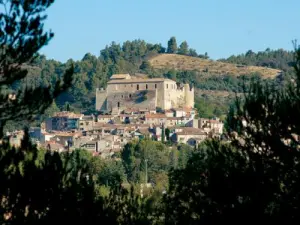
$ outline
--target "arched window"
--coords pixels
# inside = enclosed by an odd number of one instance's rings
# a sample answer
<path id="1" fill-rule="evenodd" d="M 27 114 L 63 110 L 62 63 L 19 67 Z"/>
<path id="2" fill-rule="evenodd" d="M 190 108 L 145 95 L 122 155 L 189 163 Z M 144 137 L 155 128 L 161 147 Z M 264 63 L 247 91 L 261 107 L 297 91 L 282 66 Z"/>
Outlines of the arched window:
<path id="1" fill-rule="evenodd" d="M 139 84 L 137 84 L 137 90 L 139 90 Z"/>
<path id="2" fill-rule="evenodd" d="M 117 103 L 118 109 L 120 106 L 120 102 Z"/>
<path id="3" fill-rule="evenodd" d="M 148 84 L 146 84 L 146 89 L 148 89 Z"/>
<path id="4" fill-rule="evenodd" d="M 157 89 L 157 84 L 155 84 L 155 89 Z"/>

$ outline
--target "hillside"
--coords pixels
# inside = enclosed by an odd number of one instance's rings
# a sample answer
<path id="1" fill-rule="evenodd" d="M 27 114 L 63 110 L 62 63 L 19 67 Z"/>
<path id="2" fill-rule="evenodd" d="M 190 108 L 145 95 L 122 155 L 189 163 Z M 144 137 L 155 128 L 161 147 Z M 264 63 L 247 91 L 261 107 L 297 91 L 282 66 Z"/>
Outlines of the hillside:
<path id="1" fill-rule="evenodd" d="M 95 105 L 95 89 L 101 87 L 106 87 L 107 82 L 112 74 L 120 73 L 141 74 L 146 74 L 150 77 L 163 77 L 172 79 L 180 82 L 193 84 L 196 90 L 195 95 L 197 106 L 202 109 L 203 115 L 208 116 L 214 115 L 218 116 L 226 114 L 229 103 L 235 97 L 234 93 L 242 93 L 244 85 L 248 86 L 252 79 L 260 79 L 259 73 L 265 78 L 273 78 L 280 70 L 284 71 L 283 76 L 278 79 L 267 79 L 262 82 L 281 82 L 286 79 L 288 74 L 293 74 L 293 53 L 280 50 L 267 50 L 263 52 L 249 52 L 239 55 L 216 61 L 205 59 L 209 56 L 205 53 L 204 56 L 193 51 L 188 52 L 187 55 L 171 54 L 165 54 L 167 49 L 160 44 L 154 44 L 148 43 L 142 40 L 134 40 L 118 44 L 114 42 L 100 51 L 100 55 L 96 56 L 88 53 L 81 60 L 73 61 L 75 72 L 73 78 L 73 85 L 69 90 L 58 97 L 48 113 L 64 109 L 68 106 L 72 110 L 77 112 L 94 113 Z M 43 86 L 53 85 L 57 79 L 61 77 L 64 71 L 72 62 L 62 63 L 54 60 L 50 60 L 41 55 L 35 59 L 32 67 L 40 69 L 31 69 L 25 82 L 20 82 L 13 87 L 14 89 L 23 88 L 24 85 Z"/>
<path id="2" fill-rule="evenodd" d="M 275 78 L 281 71 L 277 69 L 273 69 L 265 67 L 251 66 L 240 65 L 205 59 L 194 57 L 182 55 L 174 54 L 160 54 L 149 59 L 151 66 L 155 69 L 173 69 L 181 71 L 194 71 L 201 72 L 209 74 L 222 75 L 230 74 L 235 76 L 246 75 L 257 73 L 261 74 L 263 78 Z"/>

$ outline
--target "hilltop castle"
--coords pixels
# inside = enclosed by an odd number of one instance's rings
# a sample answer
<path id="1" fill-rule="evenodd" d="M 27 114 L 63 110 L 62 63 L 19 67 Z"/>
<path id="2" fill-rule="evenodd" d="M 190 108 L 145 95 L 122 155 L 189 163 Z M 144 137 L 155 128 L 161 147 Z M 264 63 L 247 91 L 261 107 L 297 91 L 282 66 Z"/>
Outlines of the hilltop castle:
<path id="1" fill-rule="evenodd" d="M 194 107 L 194 89 L 188 84 L 179 84 L 172 80 L 163 78 L 143 79 L 144 78 L 133 77 L 128 74 L 114 74 L 107 83 L 107 89 L 105 90 L 102 88 L 96 90 L 96 110 L 103 112 L 109 112 L 113 113 L 128 109 L 135 109 L 147 111 L 155 110 L 159 108 L 163 110 L 167 110 L 173 108 L 181 108 L 185 107 L 192 108 Z"/>

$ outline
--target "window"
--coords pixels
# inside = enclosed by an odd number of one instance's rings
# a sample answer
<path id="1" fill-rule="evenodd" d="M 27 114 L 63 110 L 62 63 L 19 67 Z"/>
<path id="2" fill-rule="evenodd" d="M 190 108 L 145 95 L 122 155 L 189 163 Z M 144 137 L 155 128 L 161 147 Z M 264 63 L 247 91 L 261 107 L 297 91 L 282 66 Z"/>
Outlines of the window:
<path id="1" fill-rule="evenodd" d="M 155 89 L 157 89 L 157 84 L 155 84 Z"/>
<path id="2" fill-rule="evenodd" d="M 146 84 L 146 89 L 148 89 L 148 84 Z"/>
<path id="3" fill-rule="evenodd" d="M 168 84 L 166 84 L 166 89 L 168 89 Z"/>
<path id="4" fill-rule="evenodd" d="M 123 94 L 122 97 L 123 99 Z"/>
<path id="5" fill-rule="evenodd" d="M 139 84 L 137 84 L 137 90 L 139 90 Z"/>
<path id="6" fill-rule="evenodd" d="M 117 103 L 118 109 L 120 106 L 120 102 Z"/>
<path id="7" fill-rule="evenodd" d="M 129 94 L 129 98 L 131 98 L 131 94 Z"/>

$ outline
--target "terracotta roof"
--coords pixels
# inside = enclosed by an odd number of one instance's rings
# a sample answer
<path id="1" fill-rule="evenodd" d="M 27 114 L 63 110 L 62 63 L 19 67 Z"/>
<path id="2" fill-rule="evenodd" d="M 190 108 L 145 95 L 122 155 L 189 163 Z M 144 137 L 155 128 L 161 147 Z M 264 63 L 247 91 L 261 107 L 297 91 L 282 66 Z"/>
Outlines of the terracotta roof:
<path id="1" fill-rule="evenodd" d="M 186 118 L 184 117 L 167 117 L 167 120 L 183 120 Z"/>
<path id="2" fill-rule="evenodd" d="M 205 132 L 201 131 L 181 131 L 183 132 L 178 132 L 175 134 L 180 135 L 207 135 Z"/>
<path id="3" fill-rule="evenodd" d="M 121 114 L 118 116 L 123 117 L 137 117 L 137 115 L 132 114 L 134 115 L 130 114 Z"/>
<path id="4" fill-rule="evenodd" d="M 148 118 L 167 118 L 165 114 L 146 114 L 145 116 L 146 120 Z"/>
<path id="5" fill-rule="evenodd" d="M 104 125 L 104 123 L 102 122 L 95 122 L 93 126 L 94 127 L 103 127 Z"/>
<path id="6" fill-rule="evenodd" d="M 53 135 L 58 136 L 62 136 L 60 137 L 64 136 L 67 137 L 80 136 L 80 134 L 79 133 L 75 133 L 63 132 L 54 132 Z"/>
<path id="7" fill-rule="evenodd" d="M 98 118 L 113 118 L 113 116 L 111 115 L 98 115 Z"/>
<path id="8" fill-rule="evenodd" d="M 178 132 L 175 133 L 178 135 L 207 135 L 207 133 L 206 133 L 202 130 L 197 128 L 189 127 L 182 127 L 182 131 Z"/>
<path id="9" fill-rule="evenodd" d="M 61 117 L 76 118 L 80 118 L 84 116 L 83 114 L 76 114 L 72 112 L 64 111 L 62 112 L 56 112 L 54 115 L 54 117 Z"/>

